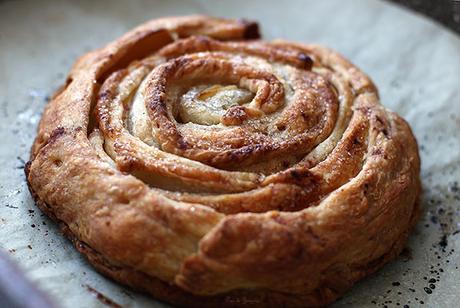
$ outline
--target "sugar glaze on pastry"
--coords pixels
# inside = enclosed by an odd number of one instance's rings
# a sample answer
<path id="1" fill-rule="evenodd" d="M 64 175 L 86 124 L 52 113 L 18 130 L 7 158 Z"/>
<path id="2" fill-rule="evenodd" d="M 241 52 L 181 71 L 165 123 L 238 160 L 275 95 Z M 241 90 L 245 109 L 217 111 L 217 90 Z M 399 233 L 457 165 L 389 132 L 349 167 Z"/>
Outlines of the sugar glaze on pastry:
<path id="1" fill-rule="evenodd" d="M 65 83 L 45 109 L 26 169 L 27 181 L 38 206 L 58 223 L 76 246 L 100 272 L 122 283 L 149 293 L 159 299 L 182 306 L 283 306 L 314 307 L 332 303 L 357 281 L 374 272 L 400 253 L 410 230 L 417 220 L 420 189 L 418 148 L 410 128 L 403 119 L 380 104 L 376 87 L 366 75 L 336 52 L 324 47 L 280 40 L 260 41 L 257 23 L 198 16 L 158 18 L 140 26 L 105 47 L 85 54 L 74 65 Z"/>

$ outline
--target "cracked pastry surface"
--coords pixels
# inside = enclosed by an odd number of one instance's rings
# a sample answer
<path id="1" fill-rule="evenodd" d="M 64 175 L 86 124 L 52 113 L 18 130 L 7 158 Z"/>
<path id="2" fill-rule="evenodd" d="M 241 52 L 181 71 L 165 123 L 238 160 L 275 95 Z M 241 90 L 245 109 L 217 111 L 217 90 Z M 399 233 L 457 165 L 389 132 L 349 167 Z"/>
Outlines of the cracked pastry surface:
<path id="1" fill-rule="evenodd" d="M 324 47 L 277 40 L 260 41 L 257 23 L 200 16 L 187 16 L 151 20 L 104 47 L 84 55 L 75 63 L 66 82 L 45 109 L 26 170 L 29 187 L 40 208 L 58 222 L 77 247 L 99 271 L 123 283 L 150 293 L 156 298 L 184 306 L 321 306 L 332 302 L 359 280 L 375 271 L 400 253 L 410 230 L 417 220 L 420 189 L 418 148 L 410 128 L 403 119 L 380 104 L 376 87 L 364 73 L 337 53 Z"/>

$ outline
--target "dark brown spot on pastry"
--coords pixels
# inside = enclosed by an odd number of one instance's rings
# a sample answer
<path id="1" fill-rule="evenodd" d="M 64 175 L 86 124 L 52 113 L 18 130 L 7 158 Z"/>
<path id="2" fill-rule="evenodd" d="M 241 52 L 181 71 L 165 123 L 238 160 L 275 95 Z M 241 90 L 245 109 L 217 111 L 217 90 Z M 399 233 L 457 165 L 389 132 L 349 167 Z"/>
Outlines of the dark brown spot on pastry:
<path id="1" fill-rule="evenodd" d="M 283 131 L 286 130 L 287 126 L 284 124 L 277 124 L 277 128 L 279 131 Z"/>
<path id="2" fill-rule="evenodd" d="M 303 68 L 306 70 L 311 70 L 311 69 L 313 65 L 313 60 L 310 56 L 306 55 L 308 54 L 300 53 L 298 57 L 301 62 L 302 60 L 303 64 Z"/>
<path id="3" fill-rule="evenodd" d="M 60 167 L 62 164 L 63 163 L 62 160 L 58 159 L 53 159 L 53 163 L 56 167 Z"/>
<path id="4" fill-rule="evenodd" d="M 245 107 L 239 106 L 236 106 L 229 108 L 226 113 L 222 116 L 222 124 L 229 126 L 232 125 L 238 125 L 240 124 L 248 118 L 247 114 L 245 110 Z"/>
<path id="5" fill-rule="evenodd" d="M 65 135 L 66 130 L 62 127 L 58 127 L 53 130 L 48 138 L 49 139 L 44 139 L 42 144 L 40 148 L 41 152 L 46 152 L 46 150 L 49 146 L 50 145 L 54 144 L 58 139 Z"/>
<path id="6" fill-rule="evenodd" d="M 246 39 L 259 39 L 260 37 L 260 33 L 258 24 L 255 22 L 250 21 L 243 19 L 242 18 L 241 23 L 244 25 L 245 29 L 243 36 Z"/>
<path id="7" fill-rule="evenodd" d="M 358 137 L 355 137 L 353 140 L 353 144 L 356 145 L 360 145 L 361 143 Z"/>

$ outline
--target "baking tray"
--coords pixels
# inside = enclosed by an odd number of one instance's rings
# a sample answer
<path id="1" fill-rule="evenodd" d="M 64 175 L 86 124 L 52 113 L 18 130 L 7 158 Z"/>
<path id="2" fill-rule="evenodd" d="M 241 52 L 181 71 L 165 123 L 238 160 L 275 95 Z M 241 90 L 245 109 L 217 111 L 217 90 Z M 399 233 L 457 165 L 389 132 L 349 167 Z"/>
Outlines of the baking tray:
<path id="1" fill-rule="evenodd" d="M 36 209 L 26 187 L 23 170 L 41 113 L 52 92 L 60 86 L 75 59 L 83 53 L 107 43 L 143 21 L 160 16 L 199 13 L 228 17 L 245 17 L 259 21 L 265 38 L 280 38 L 325 44 L 339 51 L 372 76 L 379 88 L 383 103 L 409 120 L 419 141 L 422 156 L 423 210 L 422 218 L 401 257 L 373 276 L 359 283 L 333 307 L 405 307 L 456 307 L 460 299 L 460 257 L 459 213 L 460 205 L 460 40 L 457 35 L 427 19 L 385 2 L 357 0 L 351 1 L 239 1 L 68 1 L 0 1 L 0 166 L 0 246 L 19 266 L 30 280 L 50 297 L 58 307 L 103 307 L 108 304 L 130 307 L 165 306 L 159 302 L 109 281 L 94 271 L 59 232 L 56 226 Z"/>

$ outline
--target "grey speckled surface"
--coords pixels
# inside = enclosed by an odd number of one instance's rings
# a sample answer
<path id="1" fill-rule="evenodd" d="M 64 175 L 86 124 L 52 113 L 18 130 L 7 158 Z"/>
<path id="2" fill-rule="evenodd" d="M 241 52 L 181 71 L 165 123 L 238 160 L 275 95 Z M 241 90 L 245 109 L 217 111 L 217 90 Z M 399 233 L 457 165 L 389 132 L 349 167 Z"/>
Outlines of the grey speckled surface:
<path id="1" fill-rule="evenodd" d="M 35 208 L 27 190 L 22 169 L 35 133 L 35 128 L 48 96 L 59 86 L 76 57 L 84 52 L 110 41 L 139 23 L 151 18 L 175 14 L 204 13 L 230 17 L 248 17 L 260 21 L 265 38 L 279 37 L 300 41 L 322 43 L 338 50 L 371 75 L 379 87 L 383 103 L 401 114 L 411 123 L 421 147 L 424 193 L 422 219 L 410 239 L 405 256 L 390 264 L 377 274 L 356 285 L 335 307 L 410 306 L 455 307 L 460 299 L 460 256 L 459 212 L 460 208 L 460 59 L 460 38 L 428 20 L 387 3 L 378 1 L 234 1 L 129 1 L 69 1 L 0 1 L 0 141 L 0 244 L 40 288 L 48 293 L 62 307 L 96 307 L 104 305 L 86 287 L 91 286 L 125 307 L 143 307 L 161 304 L 109 281 L 96 273 L 60 234 L 56 227 Z"/>

